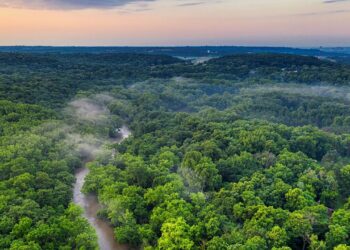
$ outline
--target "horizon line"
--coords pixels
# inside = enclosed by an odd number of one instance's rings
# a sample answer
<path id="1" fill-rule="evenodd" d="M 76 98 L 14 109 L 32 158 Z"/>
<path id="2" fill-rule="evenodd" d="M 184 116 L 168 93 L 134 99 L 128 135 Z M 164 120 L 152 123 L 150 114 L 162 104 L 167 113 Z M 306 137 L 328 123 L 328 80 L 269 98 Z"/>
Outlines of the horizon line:
<path id="1" fill-rule="evenodd" d="M 350 44 L 348 45 L 318 45 L 308 46 L 286 45 L 21 45 L 0 45 L 0 49 L 2 47 L 36 47 L 69 48 L 183 48 L 190 47 L 194 48 L 215 47 L 232 47 L 261 48 L 285 48 L 304 49 L 308 49 L 331 48 L 350 48 Z"/>

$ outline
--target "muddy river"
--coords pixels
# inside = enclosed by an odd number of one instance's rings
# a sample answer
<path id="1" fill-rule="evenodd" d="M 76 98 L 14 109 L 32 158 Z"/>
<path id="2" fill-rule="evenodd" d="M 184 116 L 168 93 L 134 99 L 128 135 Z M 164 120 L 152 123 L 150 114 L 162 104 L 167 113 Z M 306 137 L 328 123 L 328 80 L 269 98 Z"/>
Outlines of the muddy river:
<path id="1" fill-rule="evenodd" d="M 98 243 L 101 250 L 125 250 L 129 248 L 125 245 L 122 245 L 117 243 L 114 237 L 114 233 L 113 228 L 107 221 L 98 218 L 97 213 L 101 206 L 98 201 L 96 195 L 90 194 L 86 195 L 81 192 L 83 186 L 85 181 L 85 177 L 88 175 L 89 171 L 85 163 L 82 168 L 78 169 L 75 174 L 76 180 L 73 191 L 73 202 L 78 205 L 82 207 L 84 211 L 83 216 L 88 220 L 91 225 L 95 229 L 98 239 Z M 124 126 L 120 130 L 120 138 L 112 141 L 116 143 L 120 142 L 126 138 L 131 134 L 129 129 Z"/>

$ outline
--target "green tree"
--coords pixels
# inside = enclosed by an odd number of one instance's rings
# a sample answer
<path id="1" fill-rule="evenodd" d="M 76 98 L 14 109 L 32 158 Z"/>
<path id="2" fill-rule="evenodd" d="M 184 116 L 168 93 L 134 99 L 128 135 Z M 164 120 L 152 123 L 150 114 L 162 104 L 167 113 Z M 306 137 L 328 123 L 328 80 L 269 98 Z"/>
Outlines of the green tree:
<path id="1" fill-rule="evenodd" d="M 171 250 L 180 249 L 187 250 L 193 249 L 194 245 L 194 243 L 191 239 L 190 234 L 190 228 L 189 226 L 182 217 L 178 217 L 177 219 L 171 219 L 167 221 L 162 225 L 161 232 L 162 234 L 158 241 L 158 249 L 173 249 Z"/>

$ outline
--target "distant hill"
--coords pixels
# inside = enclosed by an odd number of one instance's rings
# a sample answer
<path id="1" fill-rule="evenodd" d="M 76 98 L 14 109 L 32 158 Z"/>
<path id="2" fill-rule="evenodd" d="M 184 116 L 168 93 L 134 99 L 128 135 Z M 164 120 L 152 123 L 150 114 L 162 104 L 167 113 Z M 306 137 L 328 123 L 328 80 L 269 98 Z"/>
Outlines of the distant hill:
<path id="1" fill-rule="evenodd" d="M 350 47 L 333 47 L 329 48 L 321 48 L 320 50 L 322 51 L 336 53 L 346 54 L 350 54 Z"/>
<path id="2" fill-rule="evenodd" d="M 255 47 L 233 46 L 209 46 L 165 47 L 80 47 L 78 46 L 66 47 L 34 46 L 0 46 L 0 52 L 10 52 L 45 53 L 113 53 L 136 53 L 169 55 L 177 57 L 218 57 L 231 54 L 254 53 L 283 53 L 299 55 L 305 55 L 323 57 L 341 57 L 350 53 L 350 49 L 332 48 L 310 49 L 283 47 Z"/>

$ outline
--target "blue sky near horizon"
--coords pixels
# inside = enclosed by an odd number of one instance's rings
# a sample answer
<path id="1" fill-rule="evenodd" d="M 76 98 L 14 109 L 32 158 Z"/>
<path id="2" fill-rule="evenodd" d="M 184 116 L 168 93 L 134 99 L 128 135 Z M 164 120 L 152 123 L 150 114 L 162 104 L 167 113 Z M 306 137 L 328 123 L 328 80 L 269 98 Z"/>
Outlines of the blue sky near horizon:
<path id="1" fill-rule="evenodd" d="M 145 0 L 141 1 L 137 0 L 0 0 L 0 45 L 79 45 L 88 46 L 92 45 L 103 46 L 112 45 L 116 46 L 179 45 L 248 45 L 311 47 L 322 46 L 350 46 L 350 0 Z"/>

